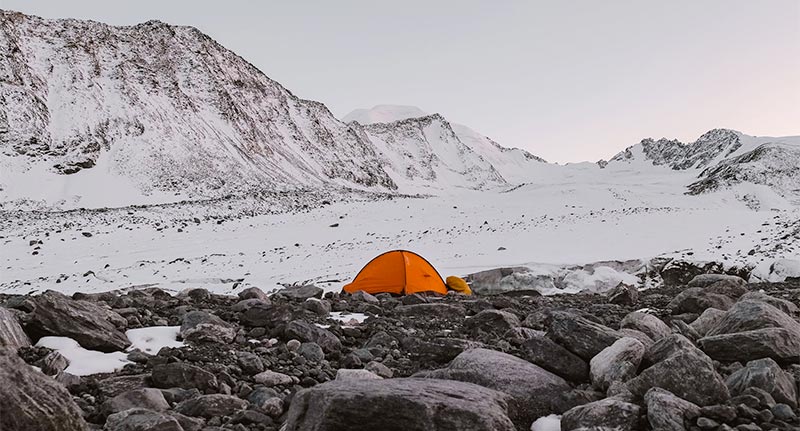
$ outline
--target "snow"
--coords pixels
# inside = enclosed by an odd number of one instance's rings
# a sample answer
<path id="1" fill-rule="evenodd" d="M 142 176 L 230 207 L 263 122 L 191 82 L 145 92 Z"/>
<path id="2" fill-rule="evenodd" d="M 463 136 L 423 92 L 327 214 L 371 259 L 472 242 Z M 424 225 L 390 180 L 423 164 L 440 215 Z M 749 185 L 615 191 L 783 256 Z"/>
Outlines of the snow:
<path id="1" fill-rule="evenodd" d="M 348 122 L 356 121 L 363 125 L 378 123 L 389 123 L 405 119 L 423 117 L 429 114 L 415 106 L 397 105 L 378 105 L 368 109 L 357 109 L 342 117 L 342 121 Z"/>
<path id="2" fill-rule="evenodd" d="M 342 322 L 347 326 L 356 326 L 364 322 L 368 317 L 368 316 L 362 313 L 349 313 L 335 312 L 331 312 L 329 318 Z"/>
<path id="3" fill-rule="evenodd" d="M 60 337 L 50 336 L 41 338 L 35 346 L 44 347 L 56 350 L 69 361 L 69 365 L 64 371 L 77 376 L 84 376 L 101 373 L 110 373 L 121 369 L 127 364 L 131 362 L 127 360 L 127 354 L 123 352 L 119 352 L 105 353 L 86 349 L 80 346 L 78 342 L 68 337 Z"/>
<path id="4" fill-rule="evenodd" d="M 561 431 L 561 416 L 559 415 L 552 414 L 547 416 L 542 417 L 533 422 L 530 429 L 532 431 Z"/>
<path id="5" fill-rule="evenodd" d="M 133 350 L 137 349 L 148 354 L 155 355 L 163 347 L 179 348 L 184 346 L 183 342 L 177 340 L 179 332 L 180 326 L 156 326 L 127 330 L 125 333 L 130 342 L 132 343 L 128 350 Z"/>

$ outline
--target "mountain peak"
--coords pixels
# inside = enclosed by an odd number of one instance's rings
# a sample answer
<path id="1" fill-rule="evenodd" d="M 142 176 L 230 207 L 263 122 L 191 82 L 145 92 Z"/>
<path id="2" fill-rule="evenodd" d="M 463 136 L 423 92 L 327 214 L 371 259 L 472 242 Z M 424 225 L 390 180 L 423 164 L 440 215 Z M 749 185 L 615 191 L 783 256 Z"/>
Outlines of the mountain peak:
<path id="1" fill-rule="evenodd" d="M 377 105 L 367 109 L 356 109 L 343 117 L 341 121 L 348 122 L 355 121 L 364 125 L 378 123 L 390 123 L 411 118 L 417 118 L 430 115 L 418 107 L 406 105 Z"/>

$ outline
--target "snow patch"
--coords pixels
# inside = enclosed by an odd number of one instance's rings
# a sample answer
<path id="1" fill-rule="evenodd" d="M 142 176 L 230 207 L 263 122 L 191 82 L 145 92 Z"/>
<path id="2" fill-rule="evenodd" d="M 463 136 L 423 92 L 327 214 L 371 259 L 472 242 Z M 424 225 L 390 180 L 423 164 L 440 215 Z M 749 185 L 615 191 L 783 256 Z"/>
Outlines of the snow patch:
<path id="1" fill-rule="evenodd" d="M 533 422 L 530 429 L 532 431 L 561 431 L 561 416 L 559 415 L 552 414 L 547 416 L 542 417 Z"/>
<path id="2" fill-rule="evenodd" d="M 362 313 L 351 313 L 335 312 L 331 312 L 329 317 L 334 320 L 340 321 L 346 326 L 356 326 L 364 322 L 369 316 Z"/>
<path id="3" fill-rule="evenodd" d="M 36 346 L 41 347 L 46 347 L 57 351 L 69 361 L 69 365 L 64 371 L 77 376 L 84 376 L 101 373 L 110 373 L 121 369 L 127 364 L 132 363 L 127 358 L 127 354 L 123 352 L 119 352 L 105 353 L 86 349 L 80 346 L 78 342 L 68 337 L 47 336 L 42 338 L 37 342 Z"/>
<path id="4" fill-rule="evenodd" d="M 128 330 L 124 333 L 132 344 L 127 350 L 133 350 L 137 349 L 148 354 L 155 355 L 163 347 L 179 348 L 184 346 L 183 342 L 177 340 L 179 332 L 180 326 L 155 326 L 153 327 L 148 327 Z"/>

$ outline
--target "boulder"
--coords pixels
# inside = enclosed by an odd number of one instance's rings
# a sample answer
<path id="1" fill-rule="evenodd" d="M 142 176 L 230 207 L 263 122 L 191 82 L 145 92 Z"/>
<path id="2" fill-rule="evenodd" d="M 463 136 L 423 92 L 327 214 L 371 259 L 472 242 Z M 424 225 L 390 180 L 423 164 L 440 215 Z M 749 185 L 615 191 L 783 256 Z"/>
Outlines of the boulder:
<path id="1" fill-rule="evenodd" d="M 251 308 L 256 307 L 268 308 L 272 303 L 261 299 L 251 298 L 249 299 L 244 299 L 239 301 L 235 304 L 230 307 L 230 310 L 236 312 L 245 312 Z"/>
<path id="2" fill-rule="evenodd" d="M 562 378 L 536 365 L 514 356 L 497 351 L 479 348 L 465 351 L 457 356 L 446 368 L 418 374 L 431 378 L 454 380 L 472 383 L 503 392 L 511 396 L 509 407 L 509 416 L 519 426 L 529 426 L 535 419 L 555 412 L 551 401 L 561 394 L 570 390 L 569 384 Z"/>
<path id="3" fill-rule="evenodd" d="M 30 341 L 22 328 L 16 315 L 9 309 L 0 306 L 0 348 L 9 348 L 15 351 L 19 348 L 22 347 L 30 346 Z"/>
<path id="4" fill-rule="evenodd" d="M 246 375 L 252 375 L 257 374 L 264 371 L 265 367 L 264 363 L 258 355 L 254 353 L 245 351 L 240 351 L 236 353 L 237 361 L 238 365 Z"/>
<path id="5" fill-rule="evenodd" d="M 293 380 L 291 376 L 281 373 L 276 372 L 269 370 L 257 374 L 253 377 L 256 382 L 268 387 L 279 386 L 287 386 L 292 384 Z"/>
<path id="6" fill-rule="evenodd" d="M 43 373 L 49 376 L 54 376 L 63 372 L 69 366 L 69 361 L 57 351 L 53 351 L 48 354 L 39 361 L 39 365 Z"/>
<path id="7" fill-rule="evenodd" d="M 649 336 L 642 332 L 634 329 L 628 328 L 621 328 L 618 332 L 624 337 L 634 338 L 640 342 L 648 349 L 655 343 Z"/>
<path id="8" fill-rule="evenodd" d="M 632 305 L 638 302 L 639 294 L 638 289 L 634 286 L 623 283 L 620 283 L 605 294 L 609 303 L 623 305 Z"/>
<path id="9" fill-rule="evenodd" d="M 293 317 L 292 308 L 285 304 L 273 304 L 259 303 L 254 304 L 243 311 L 239 318 L 241 323 L 246 326 L 255 327 L 261 327 L 272 328 L 291 321 Z"/>
<path id="10" fill-rule="evenodd" d="M 321 298 L 324 290 L 312 284 L 308 285 L 298 286 L 292 286 L 284 288 L 275 293 L 275 295 L 283 296 L 293 300 L 304 301 L 310 298 Z"/>
<path id="11" fill-rule="evenodd" d="M 338 369 L 336 375 L 335 380 L 374 380 L 383 379 L 380 376 L 366 369 Z"/>
<path id="12" fill-rule="evenodd" d="M 322 348 L 324 352 L 329 353 L 340 350 L 342 346 L 340 340 L 332 333 L 328 330 L 302 320 L 295 320 L 285 325 L 284 334 L 287 339 L 296 339 L 302 342 L 312 342 L 317 344 Z"/>
<path id="13" fill-rule="evenodd" d="M 700 415 L 700 407 L 676 396 L 672 393 L 666 390 L 659 388 L 651 388 L 644 394 L 644 399 L 647 409 L 647 418 L 650 425 L 651 429 L 662 431 L 686 431 L 691 427 L 693 419 Z"/>
<path id="14" fill-rule="evenodd" d="M 218 387 L 218 383 L 215 375 L 203 369 L 193 365 L 181 362 L 163 364 L 154 366 L 152 372 L 151 381 L 154 386 L 160 388 L 170 388 L 177 387 L 185 389 L 195 388 L 203 392 L 215 391 Z"/>
<path id="15" fill-rule="evenodd" d="M 432 362 L 438 364 L 447 363 L 463 352 L 470 349 L 484 347 L 482 343 L 460 338 L 440 337 L 435 338 L 429 341 L 414 337 L 407 337 L 402 340 L 402 347 L 411 354 L 414 358 L 424 362 Z"/>
<path id="16" fill-rule="evenodd" d="M 141 388 L 124 392 L 110 399 L 106 400 L 102 407 L 103 412 L 108 415 L 136 408 L 145 409 L 158 412 L 168 410 L 170 407 L 161 390 L 153 388 Z"/>
<path id="17" fill-rule="evenodd" d="M 707 287 L 722 281 L 743 286 L 747 283 L 741 277 L 723 274 L 701 274 L 692 278 L 687 285 L 690 287 L 701 287 L 699 288 Z"/>
<path id="18" fill-rule="evenodd" d="M 729 309 L 716 325 L 715 324 L 705 335 L 709 336 L 732 333 L 765 328 L 783 328 L 795 333 L 800 334 L 800 324 L 791 317 L 779 309 L 761 300 L 740 300 Z"/>
<path id="19" fill-rule="evenodd" d="M 463 319 L 467 313 L 464 307 L 458 304 L 453 304 L 437 302 L 435 303 L 426 303 L 398 306 L 393 309 L 393 314 L 404 317 L 439 317 L 459 319 Z"/>
<path id="20" fill-rule="evenodd" d="M 552 321 L 547 336 L 577 355 L 587 361 L 622 337 L 619 332 L 600 324 L 570 313 L 562 312 L 553 313 Z"/>
<path id="21" fill-rule="evenodd" d="M 589 380 L 589 365 L 584 360 L 548 338 L 543 334 L 539 335 L 533 335 L 521 344 L 520 350 L 523 358 L 565 379 L 575 382 L 583 382 Z"/>
<path id="22" fill-rule="evenodd" d="M 691 341 L 681 334 L 671 334 L 673 335 L 663 338 L 648 348 L 643 361 L 645 365 L 649 366 L 659 362 L 678 352 L 687 350 L 694 351 L 700 351 Z M 698 353 L 702 355 L 702 352 Z"/>
<path id="23" fill-rule="evenodd" d="M 781 363 L 800 363 L 800 335 L 782 328 L 766 328 L 755 330 L 710 336 L 705 337 L 698 340 L 699 347 L 712 359 L 725 362 L 744 362 L 760 358 L 770 358 Z"/>
<path id="24" fill-rule="evenodd" d="M 744 393 L 751 388 L 759 388 L 770 394 L 776 402 L 786 404 L 793 408 L 797 408 L 797 389 L 795 380 L 792 374 L 785 371 L 772 359 L 766 358 L 748 362 L 745 367 L 733 373 L 726 379 L 726 383 L 732 395 L 736 396 Z"/>
<path id="25" fill-rule="evenodd" d="M 659 271 L 665 287 L 685 285 L 691 281 L 696 275 L 711 273 L 719 273 L 723 269 L 720 264 L 713 262 L 701 262 L 689 261 L 678 259 L 673 259 L 665 264 Z"/>
<path id="26" fill-rule="evenodd" d="M 103 429 L 107 431 L 185 431 L 177 419 L 165 413 L 139 408 L 133 408 L 113 414 L 109 416 Z"/>
<path id="27" fill-rule="evenodd" d="M 630 313 L 624 317 L 620 323 L 620 328 L 625 328 L 637 330 L 645 334 L 654 341 L 657 341 L 670 335 L 672 331 L 670 329 L 660 318 L 650 314 L 636 311 Z"/>
<path id="28" fill-rule="evenodd" d="M 322 317 L 328 316 L 331 311 L 331 304 L 327 300 L 323 300 L 315 298 L 310 298 L 302 303 L 303 308 L 314 313 L 315 314 Z"/>
<path id="29" fill-rule="evenodd" d="M 752 300 L 765 302 L 779 309 L 789 315 L 796 315 L 800 311 L 797 305 L 787 300 L 768 295 L 762 292 L 755 291 L 753 292 L 749 292 L 741 296 L 740 301 Z"/>
<path id="30" fill-rule="evenodd" d="M 645 353 L 645 346 L 637 340 L 629 337 L 625 337 L 618 340 L 591 359 L 590 364 L 591 383 L 600 390 L 606 390 L 614 382 L 626 382 L 635 376 L 642 359 Z"/>
<path id="31" fill-rule="evenodd" d="M 502 334 L 521 325 L 518 317 L 511 313 L 502 310 L 488 309 L 480 312 L 468 318 L 464 321 L 464 325 L 468 330 L 475 331 L 479 330 L 484 332 L 496 334 Z"/>
<path id="32" fill-rule="evenodd" d="M 725 311 L 713 308 L 708 308 L 697 318 L 690 325 L 695 332 L 702 337 L 706 335 L 709 330 L 718 323 L 721 318 L 725 315 Z"/>
<path id="33" fill-rule="evenodd" d="M 677 396 L 700 406 L 704 406 L 723 403 L 730 398 L 728 389 L 721 377 L 715 370 L 713 362 L 698 349 L 684 349 L 676 352 L 652 366 L 644 370 L 636 377 L 627 382 L 626 386 L 635 397 L 640 398 L 651 388 L 658 387 L 668 390 Z"/>
<path id="34" fill-rule="evenodd" d="M 193 417 L 198 417 L 211 418 L 215 416 L 229 416 L 238 411 L 247 408 L 248 402 L 232 395 L 216 394 L 203 395 L 185 400 L 177 404 L 174 409 L 178 413 Z"/>
<path id="35" fill-rule="evenodd" d="M 237 295 L 241 300 L 256 299 L 268 303 L 270 302 L 269 297 L 267 294 L 257 287 L 251 287 L 240 291 Z"/>
<path id="36" fill-rule="evenodd" d="M 198 342 L 210 342 L 226 344 L 231 343 L 234 339 L 236 335 L 236 330 L 233 326 L 214 315 L 203 311 L 191 311 L 183 316 L 181 326 L 179 332 L 182 338 L 187 341 Z"/>
<path id="37" fill-rule="evenodd" d="M 705 289 L 696 287 L 686 289 L 680 293 L 668 304 L 668 308 L 671 310 L 672 314 L 693 313 L 701 314 L 706 308 L 716 308 L 722 310 L 726 310 L 730 308 L 735 301 L 728 296 L 722 294 L 710 292 Z"/>
<path id="38" fill-rule="evenodd" d="M 15 351 L 5 348 L 0 348 L 0 387 L 2 391 L 0 398 L 0 430 L 74 431 L 83 431 L 87 429 L 87 425 L 82 417 L 82 413 L 67 390 L 51 378 L 34 370 L 17 356 Z"/>
<path id="39" fill-rule="evenodd" d="M 71 338 L 87 349 L 105 352 L 122 351 L 131 344 L 124 333 L 117 329 L 114 323 L 127 322 L 122 316 L 91 302 L 73 300 L 63 294 L 52 291 L 48 291 L 34 298 L 35 308 L 29 315 L 29 320 L 25 328 L 26 332 L 36 340 L 45 336 L 63 336 Z"/>
<path id="40" fill-rule="evenodd" d="M 514 426 L 506 413 L 508 396 L 497 391 L 468 383 L 435 379 L 400 378 L 381 380 L 355 380 L 333 381 L 300 391 L 294 397 L 289 409 L 285 425 L 285 431 L 298 431 L 307 430 L 330 431 L 340 430 L 357 431 L 455 430 L 472 431 L 515 431 Z"/>
<path id="41" fill-rule="evenodd" d="M 596 429 L 623 431 L 635 431 L 640 429 L 640 415 L 641 409 L 638 405 L 611 398 L 601 400 L 575 407 L 564 413 L 561 419 L 561 431 Z"/>
<path id="42" fill-rule="evenodd" d="M 360 290 L 355 292 L 351 294 L 351 299 L 355 301 L 364 302 L 374 304 L 380 304 L 380 300 L 373 295 L 364 291 Z"/>

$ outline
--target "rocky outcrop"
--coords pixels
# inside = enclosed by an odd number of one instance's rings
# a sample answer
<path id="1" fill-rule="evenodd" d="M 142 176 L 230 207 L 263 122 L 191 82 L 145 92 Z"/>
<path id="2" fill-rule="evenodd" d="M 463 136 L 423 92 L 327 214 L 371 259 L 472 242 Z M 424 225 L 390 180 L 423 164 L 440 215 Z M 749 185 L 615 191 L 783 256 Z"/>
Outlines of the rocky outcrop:
<path id="1" fill-rule="evenodd" d="M 0 306 L 0 348 L 7 348 L 15 350 L 21 347 L 30 345 L 30 341 L 22 328 L 16 315 L 10 310 Z"/>

